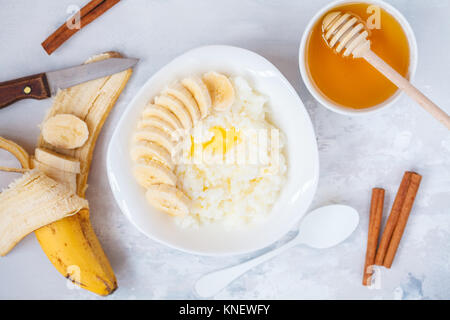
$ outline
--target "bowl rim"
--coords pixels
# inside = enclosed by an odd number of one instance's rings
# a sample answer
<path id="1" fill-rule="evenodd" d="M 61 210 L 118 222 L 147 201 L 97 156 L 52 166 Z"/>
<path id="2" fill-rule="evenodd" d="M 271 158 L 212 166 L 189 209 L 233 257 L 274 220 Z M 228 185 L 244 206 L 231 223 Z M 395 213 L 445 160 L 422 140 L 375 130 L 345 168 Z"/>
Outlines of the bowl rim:
<path id="1" fill-rule="evenodd" d="M 302 35 L 299 50 L 299 58 L 298 62 L 301 76 L 305 85 L 313 97 L 323 106 L 332 111 L 343 115 L 352 116 L 360 116 L 377 113 L 392 107 L 404 94 L 403 90 L 398 89 L 391 97 L 379 104 L 366 109 L 353 109 L 337 104 L 330 100 L 321 93 L 319 91 L 312 82 L 309 75 L 306 67 L 305 54 L 306 45 L 310 32 L 319 19 L 328 11 L 333 8 L 343 4 L 358 3 L 364 3 L 378 5 L 394 17 L 400 24 L 404 31 L 409 43 L 410 53 L 409 80 L 412 81 L 416 74 L 418 59 L 418 50 L 416 36 L 411 26 L 402 13 L 390 4 L 382 0 L 365 0 L 361 1 L 349 0 L 335 0 L 325 6 L 316 13 L 309 21 Z"/>
<path id="2" fill-rule="evenodd" d="M 136 229 L 152 240 L 171 248 L 187 253 L 201 256 L 222 257 L 248 254 L 267 247 L 278 241 L 295 227 L 301 219 L 308 211 L 314 199 L 317 189 L 320 176 L 320 165 L 316 134 L 313 126 L 311 118 L 302 100 L 296 91 L 290 83 L 277 67 L 266 58 L 253 51 L 238 47 L 225 45 L 208 45 L 194 48 L 187 51 L 177 56 L 164 65 L 146 79 L 132 99 L 127 105 L 119 120 L 117 125 L 109 141 L 107 149 L 106 164 L 108 181 L 112 191 L 113 196 L 121 211 Z M 126 201 L 119 195 L 119 191 L 116 188 L 116 177 L 112 171 L 113 163 L 114 145 L 123 123 L 126 119 L 128 114 L 146 89 L 148 83 L 159 73 L 173 63 L 185 56 L 204 49 L 217 49 L 238 50 L 244 53 L 254 55 L 272 67 L 280 80 L 289 92 L 294 95 L 299 102 L 300 112 L 305 118 L 305 123 L 309 132 L 311 132 L 311 140 L 313 151 L 313 158 L 314 166 L 313 178 L 310 182 L 307 200 L 301 207 L 305 207 L 301 214 L 297 214 L 289 223 L 288 227 L 280 229 L 273 241 L 267 241 L 251 248 L 235 250 L 237 249 L 226 250 L 219 252 L 206 252 L 199 250 L 186 248 L 173 243 L 165 239 L 148 232 L 136 222 L 134 218 L 129 215 L 122 201 Z"/>

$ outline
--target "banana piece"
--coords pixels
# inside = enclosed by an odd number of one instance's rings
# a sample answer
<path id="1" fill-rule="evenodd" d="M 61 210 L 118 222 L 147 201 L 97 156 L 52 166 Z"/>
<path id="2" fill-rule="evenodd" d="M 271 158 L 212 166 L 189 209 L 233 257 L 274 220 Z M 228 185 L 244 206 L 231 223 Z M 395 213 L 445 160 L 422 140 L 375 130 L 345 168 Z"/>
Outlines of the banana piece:
<path id="1" fill-rule="evenodd" d="M 152 104 L 149 104 L 144 110 L 142 115 L 143 119 L 145 119 L 155 117 L 163 120 L 171 124 L 171 125 L 176 131 L 180 132 L 184 131 L 182 124 L 174 114 L 166 108 L 164 107 Z"/>
<path id="2" fill-rule="evenodd" d="M 57 169 L 39 161 L 32 157 L 31 163 L 32 161 L 32 168 L 36 168 L 52 179 L 64 185 L 68 188 L 71 193 L 76 193 L 76 178 L 77 178 L 76 174 L 72 172 L 68 172 Z"/>
<path id="3" fill-rule="evenodd" d="M 234 88 L 229 79 L 225 75 L 214 72 L 208 72 L 203 75 L 202 80 L 206 85 L 209 91 L 211 97 L 212 103 L 212 107 L 216 110 L 223 111 L 231 107 L 234 102 L 235 98 L 235 92 Z"/>
<path id="4" fill-rule="evenodd" d="M 42 148 L 35 148 L 35 158 L 36 160 L 49 166 L 60 170 L 76 174 L 80 174 L 80 162 L 73 158 L 59 154 L 55 152 Z"/>
<path id="5" fill-rule="evenodd" d="M 179 130 L 173 129 L 172 125 L 164 120 L 161 119 L 156 117 L 150 116 L 152 117 L 148 117 L 141 119 L 138 123 L 138 129 L 144 129 L 148 127 L 155 127 L 160 129 L 166 133 L 170 135 L 171 139 L 174 141 L 179 141 L 182 136 L 183 136 L 184 130 Z"/>
<path id="6" fill-rule="evenodd" d="M 146 141 L 151 142 L 158 144 L 163 147 L 172 155 L 172 152 L 175 150 L 176 144 L 173 140 L 170 135 L 160 129 L 150 126 L 139 130 L 135 131 L 133 138 L 134 142 Z"/>
<path id="7" fill-rule="evenodd" d="M 35 231 L 36 236 L 44 252 L 55 267 L 62 275 L 81 287 L 100 295 L 109 295 L 117 288 L 117 282 L 110 264 L 97 238 L 90 222 L 88 209 L 83 209 L 77 214 L 57 221 Z M 57 114 L 73 114 L 86 122 L 90 133 L 87 141 L 82 147 L 72 150 L 57 148 L 46 142 L 41 135 L 38 142 L 38 147 L 48 149 L 58 153 L 72 157 L 80 162 L 80 172 L 77 179 L 77 194 L 84 198 L 92 156 L 97 138 L 108 115 L 124 88 L 133 72 L 129 69 L 119 73 L 87 82 L 58 92 L 54 99 L 53 104 L 45 118 L 49 118 Z M 92 58 L 87 62 L 93 62 L 115 57 L 122 57 L 117 53 L 105 53 Z"/>
<path id="8" fill-rule="evenodd" d="M 43 123 L 41 131 L 45 141 L 58 148 L 73 149 L 83 146 L 89 137 L 89 131 L 86 123 L 74 115 L 70 114 L 58 114 L 48 119 Z"/>
<path id="9" fill-rule="evenodd" d="M 162 183 L 174 186 L 176 185 L 176 177 L 174 173 L 159 162 L 149 159 L 140 159 L 138 163 L 133 167 L 133 173 L 138 183 L 145 188 L 147 188 L 154 184 Z"/>
<path id="10" fill-rule="evenodd" d="M 148 187 L 146 194 L 146 198 L 148 202 L 156 208 L 170 215 L 182 217 L 189 214 L 190 206 L 190 199 L 181 191 L 175 187 L 170 185 L 164 184 L 155 184 Z"/>
<path id="11" fill-rule="evenodd" d="M 200 111 L 196 101 L 190 92 L 184 87 L 179 83 L 174 84 L 176 85 L 166 88 L 162 93 L 172 97 L 179 100 L 180 102 L 184 104 L 190 115 L 194 126 L 197 124 L 200 119 Z"/>
<path id="12" fill-rule="evenodd" d="M 23 169 L 30 169 L 30 159 L 29 155 L 21 146 L 10 140 L 0 137 L 0 149 L 3 149 L 9 152 L 15 156 L 20 163 Z M 15 169 L 13 168 L 7 168 L 10 169 Z"/>
<path id="13" fill-rule="evenodd" d="M 208 89 L 201 79 L 195 76 L 183 79 L 181 82 L 184 87 L 191 93 L 198 105 L 202 119 L 208 116 L 211 106 L 211 98 Z"/>
<path id="14" fill-rule="evenodd" d="M 159 128 L 169 134 L 176 130 L 171 124 L 164 120 L 156 117 L 151 116 L 153 117 L 149 117 L 141 119 L 138 123 L 137 127 L 140 129 L 151 126 Z"/>
<path id="15" fill-rule="evenodd" d="M 8 189 L 0 193 L 0 256 L 6 255 L 23 237 L 37 229 L 58 220 L 75 214 L 84 208 L 88 208 L 88 202 L 67 189 L 65 186 L 48 177 L 42 172 L 38 170 L 34 170 L 25 174 L 10 185 Z"/>
<path id="16" fill-rule="evenodd" d="M 171 170 L 174 170 L 174 164 L 171 156 L 169 152 L 163 147 L 156 143 L 146 141 L 142 141 L 135 144 L 131 149 L 131 156 L 134 162 L 138 162 L 142 159 L 146 159 L 159 161 L 161 163 Z"/>
<path id="17" fill-rule="evenodd" d="M 185 130 L 189 130 L 193 127 L 193 122 L 189 113 L 185 107 L 183 103 L 178 100 L 177 99 L 167 95 L 162 95 L 155 97 L 154 102 L 157 106 L 158 105 L 165 107 L 171 111 L 180 121 L 182 125 Z"/>

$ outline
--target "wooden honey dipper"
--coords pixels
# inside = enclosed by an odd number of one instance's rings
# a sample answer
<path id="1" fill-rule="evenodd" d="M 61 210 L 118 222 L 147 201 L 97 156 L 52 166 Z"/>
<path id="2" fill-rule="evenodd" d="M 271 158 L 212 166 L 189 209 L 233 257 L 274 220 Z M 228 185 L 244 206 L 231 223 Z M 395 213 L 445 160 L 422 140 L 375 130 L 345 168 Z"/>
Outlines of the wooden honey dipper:
<path id="1" fill-rule="evenodd" d="M 450 116 L 430 100 L 401 75 L 370 49 L 371 45 L 371 41 L 367 39 L 369 35 L 369 33 L 364 22 L 355 15 L 350 13 L 332 12 L 323 18 L 322 27 L 323 36 L 329 47 L 346 57 L 353 55 L 354 58 L 363 58 L 368 62 L 400 89 L 402 90 L 418 103 L 435 118 L 443 124 L 450 130 Z"/>

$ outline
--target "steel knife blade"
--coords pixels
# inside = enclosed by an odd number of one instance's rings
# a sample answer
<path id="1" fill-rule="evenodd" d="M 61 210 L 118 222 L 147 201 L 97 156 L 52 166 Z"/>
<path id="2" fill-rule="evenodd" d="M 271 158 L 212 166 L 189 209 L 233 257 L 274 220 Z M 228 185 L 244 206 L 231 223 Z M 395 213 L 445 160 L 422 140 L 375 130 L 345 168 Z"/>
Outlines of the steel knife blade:
<path id="1" fill-rule="evenodd" d="M 139 60 L 131 58 L 112 58 L 104 60 L 76 66 L 58 70 L 34 75 L 0 83 L 0 108 L 7 106 L 19 100 L 28 98 L 39 99 L 45 99 L 55 94 L 60 89 L 65 89 L 81 83 L 100 78 L 126 70 L 135 66 Z"/>

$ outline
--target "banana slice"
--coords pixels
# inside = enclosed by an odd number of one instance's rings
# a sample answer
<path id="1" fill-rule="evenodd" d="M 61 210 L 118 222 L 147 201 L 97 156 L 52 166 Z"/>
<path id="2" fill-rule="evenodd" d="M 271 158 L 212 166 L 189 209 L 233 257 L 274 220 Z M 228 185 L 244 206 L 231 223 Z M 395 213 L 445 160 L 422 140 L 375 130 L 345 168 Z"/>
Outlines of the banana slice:
<path id="1" fill-rule="evenodd" d="M 184 130 L 179 130 L 173 129 L 172 125 L 166 121 L 156 117 L 151 116 L 153 117 L 147 117 L 143 119 L 141 119 L 138 123 L 138 129 L 144 129 L 148 127 L 155 127 L 162 130 L 163 131 L 168 134 L 169 134 L 173 141 L 179 141 L 180 139 L 184 134 Z"/>
<path id="2" fill-rule="evenodd" d="M 142 159 L 146 159 L 155 160 L 160 162 L 171 170 L 173 170 L 174 166 L 171 155 L 166 149 L 155 143 L 146 141 L 142 141 L 137 143 L 132 147 L 131 152 L 131 156 L 134 162 L 138 162 Z"/>
<path id="3" fill-rule="evenodd" d="M 176 83 L 174 86 L 167 88 L 162 92 L 165 94 L 171 96 L 181 101 L 189 112 L 194 126 L 195 126 L 200 119 L 200 111 L 196 101 L 190 92 L 184 87 L 180 83 Z"/>
<path id="4" fill-rule="evenodd" d="M 199 108 L 202 119 L 206 117 L 209 113 L 211 106 L 211 98 L 208 89 L 201 79 L 195 76 L 183 79 L 181 83 L 193 96 L 195 99 Z"/>
<path id="5" fill-rule="evenodd" d="M 142 115 L 143 119 L 154 117 L 161 119 L 171 124 L 171 126 L 180 132 L 184 130 L 182 124 L 174 114 L 166 108 L 164 107 L 152 104 L 149 104 L 144 110 Z"/>
<path id="6" fill-rule="evenodd" d="M 174 216 L 178 216 L 182 217 L 189 214 L 190 202 L 189 198 L 181 191 L 175 187 L 170 185 L 164 184 L 154 184 L 149 187 L 146 193 L 146 197 L 149 203 L 158 209 L 170 215 Z"/>
<path id="7" fill-rule="evenodd" d="M 154 98 L 155 105 L 159 105 L 168 108 L 180 121 L 182 125 L 185 130 L 190 130 L 193 125 L 193 121 L 192 121 L 189 113 L 183 104 L 177 99 L 167 95 L 161 95 Z"/>
<path id="8" fill-rule="evenodd" d="M 46 120 L 42 126 L 41 132 L 44 140 L 50 144 L 58 148 L 71 149 L 75 149 L 84 145 L 89 136 L 89 131 L 87 125 L 84 121 L 72 114 L 58 114 Z"/>
<path id="9" fill-rule="evenodd" d="M 63 171 L 70 172 L 76 174 L 80 174 L 80 162 L 73 158 L 42 148 L 36 148 L 35 151 L 35 158 L 36 160 L 49 166 Z"/>
<path id="10" fill-rule="evenodd" d="M 174 173 L 163 165 L 157 161 L 152 160 L 148 159 L 142 159 L 134 166 L 133 171 L 134 176 L 138 183 L 145 188 L 148 188 L 155 184 L 163 183 L 169 185 L 176 186 L 176 177 Z"/>
<path id="11" fill-rule="evenodd" d="M 152 116 L 153 117 L 148 117 L 141 119 L 138 123 L 138 129 L 142 129 L 150 126 L 157 127 L 169 134 L 176 130 L 170 123 L 162 119 Z"/>
<path id="12" fill-rule="evenodd" d="M 155 127 L 149 126 L 136 131 L 133 138 L 135 142 L 145 141 L 152 142 L 158 144 L 166 149 L 171 155 L 174 150 L 176 146 L 176 142 L 172 139 L 170 135 L 160 129 Z"/>
<path id="13" fill-rule="evenodd" d="M 64 171 L 53 167 L 41 162 L 34 158 L 32 158 L 31 162 L 33 167 L 41 171 L 50 178 L 61 184 L 65 185 L 70 191 L 70 192 L 75 194 L 77 190 L 77 175 L 76 173 Z"/>
<path id="14" fill-rule="evenodd" d="M 204 74 L 202 78 L 208 89 L 211 97 L 213 109 L 220 111 L 223 111 L 229 108 L 233 103 L 235 99 L 235 93 L 234 88 L 229 79 L 225 75 L 214 72 L 209 72 Z"/>

